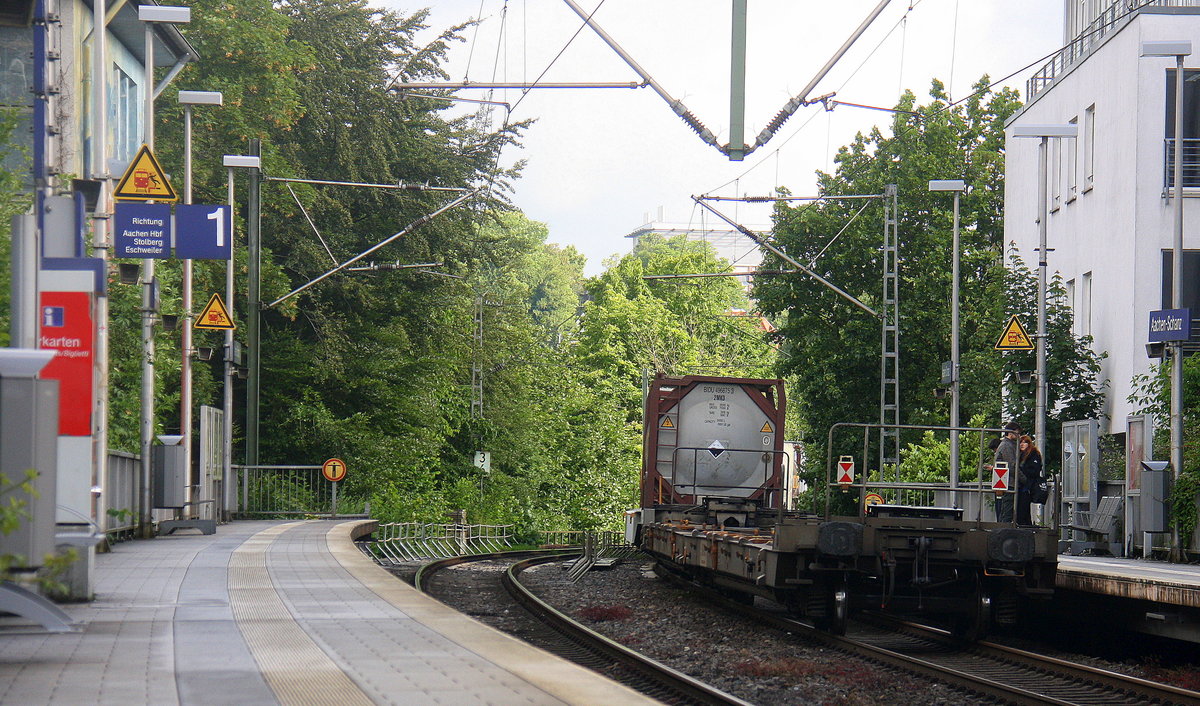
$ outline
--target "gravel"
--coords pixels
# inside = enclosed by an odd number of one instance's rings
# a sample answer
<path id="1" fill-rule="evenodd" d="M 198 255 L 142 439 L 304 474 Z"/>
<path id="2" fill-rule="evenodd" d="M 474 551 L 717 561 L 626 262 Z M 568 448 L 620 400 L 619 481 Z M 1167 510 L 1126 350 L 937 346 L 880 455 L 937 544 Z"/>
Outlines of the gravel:
<path id="1" fill-rule="evenodd" d="M 984 703 L 948 686 L 931 683 L 903 672 L 805 642 L 798 636 L 764 627 L 745 618 L 729 614 L 656 577 L 648 560 L 624 561 L 609 569 L 593 570 L 572 585 L 560 563 L 543 565 L 522 573 L 522 581 L 546 601 L 595 630 L 650 657 L 745 700 L 765 706 L 777 704 L 822 704 L 848 706 L 863 704 L 905 704 L 909 706 Z"/>
<path id="2" fill-rule="evenodd" d="M 623 561 L 608 569 L 594 569 L 572 584 L 561 561 L 542 565 L 522 573 L 522 581 L 547 602 L 596 631 L 672 667 L 754 704 L 823 704 L 843 706 L 862 704 L 904 704 L 908 706 L 994 703 L 905 672 L 807 642 L 803 636 L 779 631 L 726 612 L 657 577 L 648 558 Z M 1200 683 L 1195 661 L 1183 659 L 1184 665 L 1171 667 L 1152 659 L 1114 661 L 1016 637 L 993 639 L 1065 659 L 1195 690 Z M 521 633 L 516 617 L 495 613 L 493 599 L 480 594 L 460 609 L 499 629 Z M 416 566 L 392 568 L 393 573 L 411 583 Z M 471 564 L 453 570 L 471 571 Z"/>

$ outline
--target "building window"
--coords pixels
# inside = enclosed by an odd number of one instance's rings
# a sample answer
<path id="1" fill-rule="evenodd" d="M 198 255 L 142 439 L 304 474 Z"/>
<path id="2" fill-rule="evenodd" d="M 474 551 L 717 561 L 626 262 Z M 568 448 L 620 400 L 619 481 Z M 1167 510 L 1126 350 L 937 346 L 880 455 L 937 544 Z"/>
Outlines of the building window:
<path id="1" fill-rule="evenodd" d="M 1079 335 L 1079 315 L 1076 298 L 1076 282 L 1074 278 L 1065 282 L 1065 303 L 1072 314 L 1072 335 Z"/>
<path id="2" fill-rule="evenodd" d="M 1050 212 L 1058 211 L 1061 205 L 1062 195 L 1062 158 L 1063 152 L 1061 143 L 1065 140 L 1059 139 L 1050 140 L 1050 147 L 1051 151 L 1050 158 L 1051 165 L 1050 188 Z"/>
<path id="3" fill-rule="evenodd" d="M 112 90 L 113 94 L 111 132 L 113 139 L 113 159 L 127 161 L 132 159 L 140 146 L 141 136 L 140 114 L 143 103 L 139 100 L 139 86 L 131 77 L 118 67 L 114 67 Z"/>
<path id="4" fill-rule="evenodd" d="M 1183 255 L 1183 274 L 1182 303 L 1181 308 L 1189 308 L 1193 310 L 1193 315 L 1200 314 L 1200 251 L 1194 250 L 1184 250 Z M 1172 302 L 1172 292 L 1173 274 L 1172 269 L 1173 251 L 1165 248 L 1162 252 L 1162 295 L 1161 300 L 1163 309 L 1175 308 Z"/>
<path id="5" fill-rule="evenodd" d="M 1200 78 L 1200 70 L 1184 69 L 1182 156 L 1182 179 L 1184 188 L 1200 187 L 1200 89 L 1196 86 Z M 1174 176 L 1175 128 L 1175 69 L 1166 70 L 1167 83 L 1166 94 L 1164 156 L 1164 184 L 1168 189 L 1172 188 Z"/>
<path id="6" fill-rule="evenodd" d="M 1094 164 L 1096 123 L 1095 108 L 1094 103 L 1085 110 L 1083 141 L 1084 163 L 1084 179 L 1083 192 L 1090 191 L 1094 185 Z"/>
<path id="7" fill-rule="evenodd" d="M 1084 336 L 1088 336 L 1092 334 L 1092 328 L 1091 324 L 1092 314 L 1092 272 L 1087 272 L 1082 275 L 1080 281 L 1080 303 L 1078 317 L 1078 325 L 1079 335 Z"/>
<path id="8" fill-rule="evenodd" d="M 1074 201 L 1078 194 L 1078 168 L 1077 164 L 1078 146 L 1078 139 L 1066 139 L 1066 154 L 1067 198 L 1067 202 Z M 1078 126 L 1078 118 L 1074 117 L 1068 122 L 1074 126 Z"/>

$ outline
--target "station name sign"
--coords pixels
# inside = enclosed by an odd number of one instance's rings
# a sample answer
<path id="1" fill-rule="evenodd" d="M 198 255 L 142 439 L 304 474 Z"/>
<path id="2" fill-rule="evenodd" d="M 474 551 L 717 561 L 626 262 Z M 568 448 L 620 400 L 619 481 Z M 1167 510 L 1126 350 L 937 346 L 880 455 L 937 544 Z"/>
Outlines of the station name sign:
<path id="1" fill-rule="evenodd" d="M 1159 310 L 1150 312 L 1148 338 L 1151 343 L 1189 340 L 1191 336 L 1191 318 L 1190 309 L 1172 309 L 1170 310 Z"/>

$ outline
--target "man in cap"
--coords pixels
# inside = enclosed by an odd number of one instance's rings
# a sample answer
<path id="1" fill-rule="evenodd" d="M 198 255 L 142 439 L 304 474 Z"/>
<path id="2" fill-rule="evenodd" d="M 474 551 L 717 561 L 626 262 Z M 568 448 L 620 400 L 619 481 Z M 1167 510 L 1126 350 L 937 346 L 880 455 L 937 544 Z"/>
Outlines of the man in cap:
<path id="1" fill-rule="evenodd" d="M 1008 472 L 1005 477 L 1008 486 L 1004 492 L 997 497 L 995 507 L 998 522 L 1009 523 L 1013 521 L 1014 498 L 1011 485 L 1012 479 L 1020 467 L 1019 448 L 1019 440 L 1022 433 L 1022 428 L 1017 422 L 1011 421 L 1004 426 L 1004 434 L 995 452 L 993 466 L 1001 461 L 1007 464 Z"/>

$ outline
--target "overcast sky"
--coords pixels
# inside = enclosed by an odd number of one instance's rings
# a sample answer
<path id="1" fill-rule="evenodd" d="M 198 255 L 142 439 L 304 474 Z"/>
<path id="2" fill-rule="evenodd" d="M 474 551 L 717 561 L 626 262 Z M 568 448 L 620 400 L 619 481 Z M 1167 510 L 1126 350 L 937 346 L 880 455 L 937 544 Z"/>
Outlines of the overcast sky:
<path id="1" fill-rule="evenodd" d="M 875 124 L 887 124 L 889 114 L 844 106 L 827 113 L 819 106 L 801 108 L 768 144 L 736 163 L 701 141 L 650 88 L 566 90 L 496 91 L 492 98 L 514 104 L 512 120 L 536 119 L 521 149 L 507 152 L 504 161 L 527 160 L 524 176 L 516 183 L 513 200 L 530 218 L 549 224 L 551 242 L 573 245 L 588 257 L 587 275 L 599 273 L 606 256 L 628 253 L 631 242 L 623 237 L 660 212 L 669 223 L 713 224 L 693 206 L 691 194 L 765 195 L 780 184 L 796 195 L 813 195 L 815 170 L 828 170 L 835 150 Z M 932 77 L 947 83 L 954 100 L 966 96 L 972 83 L 985 73 L 995 81 L 1049 54 L 1062 44 L 1062 3 L 1055 0 L 894 0 L 809 97 L 836 91 L 838 100 L 890 108 L 903 89 L 912 89 L 924 103 Z M 543 82 L 628 82 L 639 78 L 594 32 L 585 28 L 571 41 L 582 22 L 563 0 L 440 0 L 419 4 L 406 0 L 372 0 L 373 4 L 409 13 L 428 4 L 432 9 L 426 41 L 446 27 L 482 15 L 483 21 L 452 54 L 449 70 L 453 81 L 533 81 L 548 67 Z M 605 0 L 593 17 L 671 96 L 680 99 L 725 145 L 729 137 L 729 57 L 731 0 Z M 767 122 L 802 89 L 877 4 L 879 0 L 749 0 L 745 142 L 750 143 Z M 768 205 L 739 205 L 736 219 L 749 225 L 769 223 Z M 1007 83 L 1022 90 L 1032 68 L 1022 70 Z M 463 90 L 460 97 L 485 98 L 484 90 Z M 601 0 L 576 0 L 588 11 Z M 931 173 L 930 178 L 953 178 L 958 175 Z M 733 203 L 721 207 L 733 214 Z"/>

